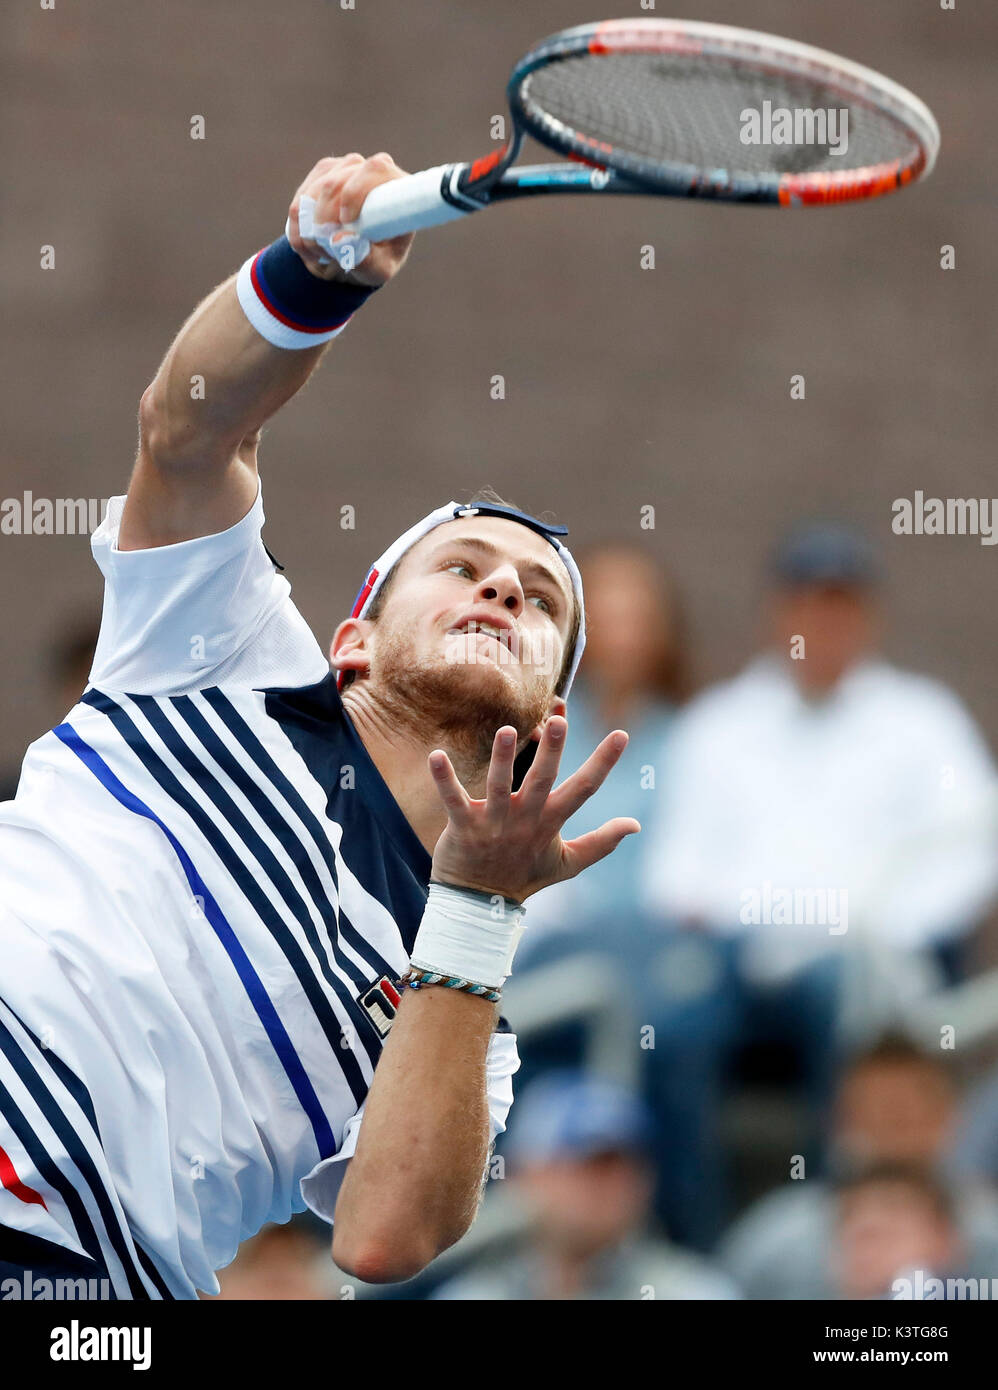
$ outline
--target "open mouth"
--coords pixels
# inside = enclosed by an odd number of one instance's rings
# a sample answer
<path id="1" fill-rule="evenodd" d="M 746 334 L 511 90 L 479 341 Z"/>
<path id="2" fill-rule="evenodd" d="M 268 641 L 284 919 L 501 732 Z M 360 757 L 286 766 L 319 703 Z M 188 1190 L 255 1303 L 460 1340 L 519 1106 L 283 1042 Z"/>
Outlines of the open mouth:
<path id="1" fill-rule="evenodd" d="M 448 636 L 452 638 L 456 636 L 470 636 L 484 638 L 494 643 L 512 657 L 517 656 L 518 644 L 513 628 L 499 626 L 481 619 L 471 619 L 449 630 Z"/>

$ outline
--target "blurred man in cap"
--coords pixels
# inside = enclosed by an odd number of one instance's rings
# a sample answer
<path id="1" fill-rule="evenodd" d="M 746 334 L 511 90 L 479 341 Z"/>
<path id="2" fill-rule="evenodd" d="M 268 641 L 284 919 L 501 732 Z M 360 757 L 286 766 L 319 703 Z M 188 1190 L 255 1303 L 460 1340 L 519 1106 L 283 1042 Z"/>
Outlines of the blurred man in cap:
<path id="1" fill-rule="evenodd" d="M 651 1119 L 638 1097 L 609 1081 L 568 1070 L 548 1073 L 534 1081 L 523 1094 L 507 1148 L 513 1182 L 530 1218 L 526 1243 L 504 1259 L 487 1258 L 436 1292 L 441 1299 L 524 1300 L 729 1299 L 739 1297 L 734 1285 L 703 1261 L 647 1233 L 653 1178 L 646 1154 Z"/>
<path id="2" fill-rule="evenodd" d="M 777 549 L 772 564 L 765 649 L 739 676 L 703 694 L 677 722 L 665 784 L 672 813 L 656 843 L 646 845 L 650 889 L 659 908 L 731 935 L 767 939 L 750 964 L 756 978 L 781 979 L 852 932 L 871 933 L 898 951 L 948 949 L 965 937 L 992 903 L 998 881 L 995 829 L 996 774 L 992 756 L 957 695 L 935 679 L 898 670 L 880 656 L 879 572 L 870 546 L 860 534 L 842 525 L 823 523 L 797 528 Z M 810 890 L 813 922 L 794 922 L 791 911 L 793 890 Z"/>
<path id="3" fill-rule="evenodd" d="M 871 653 L 877 634 L 876 590 L 882 577 L 873 551 L 863 534 L 838 523 L 820 523 L 798 527 L 785 537 L 771 557 L 770 575 L 773 585 L 769 623 L 773 646 L 787 651 L 795 639 L 803 638 L 802 653 L 791 671 L 802 694 L 816 700 L 829 693 L 852 667 Z M 808 636 L 812 637 L 811 650 L 806 650 Z"/>

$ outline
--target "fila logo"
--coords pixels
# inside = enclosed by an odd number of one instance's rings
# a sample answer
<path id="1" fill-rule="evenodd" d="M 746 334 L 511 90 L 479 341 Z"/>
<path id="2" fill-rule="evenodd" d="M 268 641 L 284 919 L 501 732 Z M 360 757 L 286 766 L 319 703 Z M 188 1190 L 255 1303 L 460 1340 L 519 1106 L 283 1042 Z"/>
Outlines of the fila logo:
<path id="1" fill-rule="evenodd" d="M 369 987 L 358 997 L 358 1001 L 372 1022 L 380 1037 L 387 1037 L 401 1000 L 401 996 L 391 977 L 386 975 Z"/>

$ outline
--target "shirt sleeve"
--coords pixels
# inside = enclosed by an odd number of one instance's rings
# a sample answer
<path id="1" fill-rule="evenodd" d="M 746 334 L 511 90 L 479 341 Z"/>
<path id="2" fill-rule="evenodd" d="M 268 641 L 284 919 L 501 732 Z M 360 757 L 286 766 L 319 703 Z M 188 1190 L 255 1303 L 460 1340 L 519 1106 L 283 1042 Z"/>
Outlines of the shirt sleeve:
<path id="1" fill-rule="evenodd" d="M 355 1150 L 365 1107 L 361 1106 L 360 1110 L 348 1121 L 340 1147 L 335 1155 L 318 1163 L 300 1182 L 302 1198 L 309 1209 L 328 1223 L 333 1224 L 336 1201 L 347 1165 Z M 493 1033 L 490 1039 L 486 1061 L 486 1076 L 490 1131 L 490 1146 L 504 1130 L 513 1099 L 512 1077 L 520 1065 L 514 1033 Z"/>
<path id="2" fill-rule="evenodd" d="M 90 683 L 106 690 L 152 695 L 184 694 L 228 681 L 263 688 L 269 685 L 292 687 L 317 682 L 328 672 L 328 663 L 290 597 L 290 587 L 264 546 L 261 536 L 264 515 L 261 489 L 251 509 L 237 524 L 219 533 L 161 547 L 121 551 L 117 539 L 126 498 L 110 498 L 106 516 L 91 537 L 91 550 L 105 580 L 104 607 Z"/>
<path id="3" fill-rule="evenodd" d="M 892 832 L 872 887 L 872 910 L 885 936 L 899 946 L 918 948 L 957 936 L 976 926 L 993 904 L 998 890 L 998 778 L 991 752 L 965 706 L 950 690 L 925 683 L 909 696 L 909 709 L 897 701 L 897 724 L 910 750 L 893 804 Z"/>

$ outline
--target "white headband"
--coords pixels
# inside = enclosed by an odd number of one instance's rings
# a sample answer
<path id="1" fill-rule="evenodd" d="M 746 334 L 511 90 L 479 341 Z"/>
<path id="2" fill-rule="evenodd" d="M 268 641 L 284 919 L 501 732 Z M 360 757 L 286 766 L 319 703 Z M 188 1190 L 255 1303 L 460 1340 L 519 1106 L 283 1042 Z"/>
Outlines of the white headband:
<path id="1" fill-rule="evenodd" d="M 462 504 L 452 501 L 435 510 L 407 530 L 374 563 L 356 597 L 350 615 L 353 619 L 365 617 L 387 575 L 406 552 L 419 540 L 440 524 L 463 517 L 481 514 L 516 521 L 544 536 L 555 549 L 568 571 L 579 610 L 579 627 L 563 694 L 567 699 L 585 647 L 585 612 L 581 574 L 568 548 L 557 537 L 567 534 L 567 527 L 551 526 L 513 508 L 488 503 Z M 339 672 L 337 683 L 341 688 L 345 672 Z"/>

